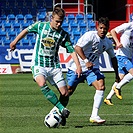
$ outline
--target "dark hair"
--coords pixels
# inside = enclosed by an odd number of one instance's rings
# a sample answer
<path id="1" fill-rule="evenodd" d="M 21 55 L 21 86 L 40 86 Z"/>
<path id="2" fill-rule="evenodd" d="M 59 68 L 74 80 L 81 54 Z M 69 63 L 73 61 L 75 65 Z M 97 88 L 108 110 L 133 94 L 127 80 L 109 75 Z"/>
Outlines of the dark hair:
<path id="1" fill-rule="evenodd" d="M 98 24 L 103 24 L 107 27 L 109 28 L 109 21 L 108 17 L 103 17 L 99 18 Z"/>
<path id="2" fill-rule="evenodd" d="M 65 13 L 64 9 L 63 9 L 60 7 L 56 6 L 53 11 L 52 13 L 52 17 L 53 16 L 57 14 L 61 19 L 64 19 L 65 15 Z"/>

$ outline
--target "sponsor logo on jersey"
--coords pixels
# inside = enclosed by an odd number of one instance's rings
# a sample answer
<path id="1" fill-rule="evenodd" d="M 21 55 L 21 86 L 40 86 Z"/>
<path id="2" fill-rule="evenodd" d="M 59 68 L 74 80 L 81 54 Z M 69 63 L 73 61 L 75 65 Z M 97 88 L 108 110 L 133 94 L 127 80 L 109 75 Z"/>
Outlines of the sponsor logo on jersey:
<path id="1" fill-rule="evenodd" d="M 53 38 L 47 37 L 43 39 L 42 42 L 44 46 L 49 48 L 54 47 L 55 40 Z"/>

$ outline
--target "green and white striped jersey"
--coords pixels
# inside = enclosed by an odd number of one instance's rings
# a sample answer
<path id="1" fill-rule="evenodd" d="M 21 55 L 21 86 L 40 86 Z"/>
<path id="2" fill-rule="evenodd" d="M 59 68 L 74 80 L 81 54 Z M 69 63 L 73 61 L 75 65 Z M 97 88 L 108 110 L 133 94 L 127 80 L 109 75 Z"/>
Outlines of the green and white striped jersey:
<path id="1" fill-rule="evenodd" d="M 46 67 L 59 68 L 60 66 L 58 54 L 59 47 L 61 46 L 65 48 L 66 48 L 67 52 L 70 53 L 74 52 L 74 49 L 71 43 L 70 38 L 68 33 L 61 28 L 58 30 L 53 30 L 50 25 L 50 22 L 36 22 L 36 23 L 31 25 L 27 28 L 28 30 L 28 32 L 33 32 L 37 34 L 36 41 L 34 48 L 34 50 L 32 60 L 32 66 L 39 66 Z"/>

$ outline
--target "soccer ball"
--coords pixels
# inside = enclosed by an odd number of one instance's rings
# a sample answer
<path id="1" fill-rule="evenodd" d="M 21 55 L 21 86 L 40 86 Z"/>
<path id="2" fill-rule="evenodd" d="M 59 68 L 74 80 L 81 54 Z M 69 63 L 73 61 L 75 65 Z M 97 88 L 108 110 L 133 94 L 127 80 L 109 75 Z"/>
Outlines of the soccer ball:
<path id="1" fill-rule="evenodd" d="M 60 125 L 60 123 L 62 119 L 60 115 L 56 112 L 51 112 L 45 116 L 44 124 L 48 127 L 51 128 L 58 128 Z"/>

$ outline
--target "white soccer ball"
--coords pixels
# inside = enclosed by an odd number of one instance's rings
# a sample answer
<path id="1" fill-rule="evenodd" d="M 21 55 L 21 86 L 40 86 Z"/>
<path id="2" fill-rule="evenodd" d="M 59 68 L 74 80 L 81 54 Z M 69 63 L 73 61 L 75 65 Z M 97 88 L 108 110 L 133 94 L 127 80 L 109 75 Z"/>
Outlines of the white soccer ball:
<path id="1" fill-rule="evenodd" d="M 44 124 L 48 127 L 51 128 L 58 128 L 62 119 L 60 115 L 56 112 L 51 112 L 45 116 Z"/>

